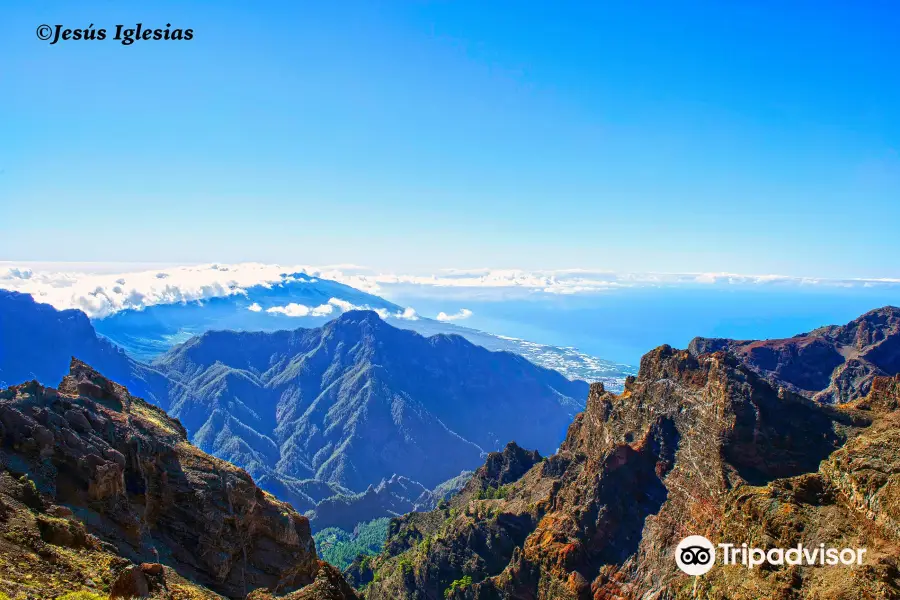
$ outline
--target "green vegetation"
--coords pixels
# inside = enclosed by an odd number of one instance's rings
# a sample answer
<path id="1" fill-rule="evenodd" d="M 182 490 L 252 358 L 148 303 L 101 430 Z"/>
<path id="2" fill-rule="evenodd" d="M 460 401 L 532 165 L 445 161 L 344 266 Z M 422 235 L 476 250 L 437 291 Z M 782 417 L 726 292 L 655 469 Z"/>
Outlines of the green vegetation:
<path id="1" fill-rule="evenodd" d="M 418 551 L 422 556 L 426 556 L 429 552 L 431 548 L 433 540 L 433 537 L 430 535 L 421 540 L 421 542 L 417 546 Z"/>
<path id="2" fill-rule="evenodd" d="M 71 592 L 57 598 L 57 600 L 105 600 L 108 596 L 99 594 L 99 593 L 87 591 L 79 591 L 77 592 Z"/>
<path id="3" fill-rule="evenodd" d="M 327 528 L 313 535 L 320 558 L 343 570 L 359 555 L 374 555 L 380 552 L 387 538 L 390 519 L 385 517 L 357 525 L 353 533 L 349 533 L 342 529 L 334 527 Z"/>
<path id="4" fill-rule="evenodd" d="M 373 555 L 364 555 L 361 559 L 359 565 L 359 571 L 362 572 L 369 570 L 374 572 L 373 561 Z"/>
<path id="5" fill-rule="evenodd" d="M 398 563 L 400 569 L 404 576 L 407 576 L 413 573 L 414 569 L 414 565 L 412 559 L 408 556 L 402 555 Z"/>
<path id="6" fill-rule="evenodd" d="M 416 546 L 423 538 L 423 534 L 414 523 L 411 523 L 395 536 L 394 539 L 397 540 L 402 541 L 406 548 L 411 548 Z"/>
<path id="7" fill-rule="evenodd" d="M 479 491 L 475 498 L 476 500 L 493 499 L 504 499 L 507 497 L 511 486 L 505 485 L 497 488 L 493 487 L 488 487 L 487 489 Z"/>
<path id="8" fill-rule="evenodd" d="M 450 598 L 454 595 L 457 590 L 462 590 L 466 588 L 472 584 L 472 580 L 471 576 L 466 575 L 461 578 L 456 580 L 451 583 L 450 587 L 447 588 L 444 593 L 445 598 Z"/>
<path id="9" fill-rule="evenodd" d="M 34 509 L 38 509 L 41 507 L 42 503 L 41 495 L 37 489 L 35 482 L 30 479 L 26 474 L 20 477 L 19 482 L 24 485 L 23 494 L 23 503 L 30 508 Z"/>

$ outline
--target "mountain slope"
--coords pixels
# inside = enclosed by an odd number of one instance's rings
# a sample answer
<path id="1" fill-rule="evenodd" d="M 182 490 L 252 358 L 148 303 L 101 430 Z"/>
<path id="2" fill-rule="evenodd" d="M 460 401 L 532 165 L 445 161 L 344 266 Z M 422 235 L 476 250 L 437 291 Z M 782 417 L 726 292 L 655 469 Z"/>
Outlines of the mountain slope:
<path id="1" fill-rule="evenodd" d="M 721 350 L 726 350 L 734 354 L 747 366 L 777 385 L 782 385 L 795 392 L 822 402 L 846 402 L 867 395 L 874 377 L 894 374 L 900 370 L 900 308 L 888 306 L 867 313 L 843 326 L 827 326 L 791 338 L 755 341 L 742 341 L 714 338 L 694 338 L 688 350 L 695 355 Z"/>
<path id="2" fill-rule="evenodd" d="M 166 406 L 170 382 L 159 372 L 130 358 L 118 347 L 106 340 L 97 336 L 89 319 L 83 312 L 76 310 L 58 311 L 50 305 L 37 303 L 29 294 L 0 290 L 0 387 L 29 380 L 36 380 L 45 383 L 57 382 L 67 374 L 71 357 L 76 356 L 100 369 L 114 379 L 128 386 L 135 394 L 161 406 Z"/>
<path id="3" fill-rule="evenodd" d="M 376 485 L 370 485 L 365 492 L 358 494 L 338 494 L 319 502 L 314 511 L 307 513 L 317 528 L 337 527 L 351 532 L 358 523 L 385 516 L 400 516 L 408 512 L 431 510 L 441 501 L 458 492 L 468 479 L 472 472 L 464 472 L 456 477 L 444 482 L 432 490 L 426 488 L 419 483 L 402 476 L 395 475 L 388 480 L 383 480 Z"/>
<path id="4" fill-rule="evenodd" d="M 511 354 L 490 352 L 456 336 L 425 337 L 389 326 L 371 311 L 351 311 L 320 328 L 268 333 L 209 332 L 174 349 L 152 365 L 184 386 L 173 396 L 170 411 L 182 420 L 199 445 L 263 475 L 272 463 L 277 476 L 324 481 L 359 492 L 397 473 L 430 488 L 480 463 L 482 453 L 499 447 L 512 437 L 550 452 L 557 446 L 587 387 Z"/>
<path id="5" fill-rule="evenodd" d="M 587 600 L 622 598 L 900 598 L 900 378 L 874 378 L 868 396 L 840 408 L 816 403 L 762 378 L 734 357 L 721 351 L 697 356 L 664 346 L 644 355 L 638 377 L 629 381 L 623 394 L 615 396 L 596 383 L 591 389 L 586 411 L 576 418 L 558 453 L 538 463 L 513 446 L 490 460 L 446 507 L 393 520 L 383 554 L 352 565 L 348 573 L 369 600 L 509 598 Z M 782 549 L 798 545 L 867 548 L 865 563 L 851 566 L 775 566 L 750 570 L 741 565 L 717 566 L 700 578 L 687 577 L 675 566 L 674 548 L 686 535 L 703 535 L 713 541 Z"/>
<path id="6" fill-rule="evenodd" d="M 298 597 L 338 600 L 355 597 L 345 584 L 341 592 L 337 572 L 317 560 L 308 520 L 255 486 L 247 473 L 190 445 L 180 423 L 73 358 L 70 371 L 57 390 L 29 382 L 0 391 L 0 435 L 3 463 L 0 477 L 0 560 L 5 566 L 0 589 L 14 597 L 52 597 L 84 588 L 88 593 L 107 592 L 113 597 L 152 596 L 159 598 L 242 598 L 254 589 L 264 598 L 263 587 L 278 595 L 296 592 Z"/>
<path id="7" fill-rule="evenodd" d="M 210 332 L 173 351 L 152 367 L 135 361 L 94 331 L 81 311 L 58 311 L 23 294 L 0 291 L 0 372 L 5 380 L 36 379 L 49 384 L 65 375 L 71 355 L 86 357 L 149 400 L 183 419 L 193 441 L 207 452 L 246 468 L 262 488 L 306 512 L 332 498 L 311 516 L 318 521 L 351 526 L 355 510 L 371 518 L 396 514 L 422 504 L 420 493 L 477 466 L 484 451 L 500 446 L 506 438 L 521 438 L 539 446 L 554 449 L 586 388 L 510 354 L 491 353 L 452 336 L 426 338 L 387 326 L 371 313 L 366 313 L 377 328 L 352 327 L 353 312 L 322 329 L 255 333 Z M 403 488 L 412 495 L 401 498 L 394 491 L 365 495 L 367 486 L 390 480 L 395 474 L 415 481 Z"/>

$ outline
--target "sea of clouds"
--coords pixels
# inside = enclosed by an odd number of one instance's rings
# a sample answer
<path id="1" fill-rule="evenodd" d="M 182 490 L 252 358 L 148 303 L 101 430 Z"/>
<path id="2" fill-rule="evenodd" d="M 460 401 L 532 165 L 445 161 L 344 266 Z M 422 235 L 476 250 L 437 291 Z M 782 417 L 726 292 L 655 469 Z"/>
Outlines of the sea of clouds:
<path id="1" fill-rule="evenodd" d="M 0 287 L 30 294 L 37 300 L 61 309 L 76 308 L 97 319 L 127 309 L 140 309 L 150 305 L 180 303 L 243 294 L 253 286 L 268 286 L 285 281 L 289 274 L 302 273 L 309 277 L 333 280 L 366 292 L 390 298 L 392 290 L 410 287 L 479 292 L 486 290 L 532 294 L 586 294 L 642 286 L 708 286 L 712 285 L 868 287 L 900 285 L 900 279 L 829 279 L 766 275 L 746 275 L 727 273 L 685 273 L 681 274 L 625 273 L 578 269 L 533 271 L 509 269 L 450 269 L 431 274 L 399 274 L 379 272 L 354 265 L 313 266 L 253 263 L 170 266 L 150 269 L 130 265 L 117 268 L 115 264 L 89 265 L 43 264 L 39 266 L 0 262 Z M 268 308 L 268 312 L 294 316 L 328 316 L 334 312 L 358 308 L 339 298 L 332 298 L 328 303 L 313 307 L 297 304 Z M 436 318 L 443 321 L 464 320 L 473 314 L 464 308 L 451 312 L 440 312 Z M 419 317 L 411 307 L 391 317 L 413 319 Z M 251 310 L 264 310 L 257 305 L 252 305 Z"/>

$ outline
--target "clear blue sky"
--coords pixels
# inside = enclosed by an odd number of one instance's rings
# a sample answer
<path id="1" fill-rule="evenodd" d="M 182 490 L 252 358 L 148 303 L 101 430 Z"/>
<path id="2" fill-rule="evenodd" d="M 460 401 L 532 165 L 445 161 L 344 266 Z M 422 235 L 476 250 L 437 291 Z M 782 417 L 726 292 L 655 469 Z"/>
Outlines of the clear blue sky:
<path id="1" fill-rule="evenodd" d="M 190 262 L 252 260 L 317 264 L 349 262 L 399 271 L 447 267 L 608 268 L 617 270 L 708 271 L 826 276 L 900 276 L 900 6 L 895 2 L 383 2 L 5 2 L 0 10 L 0 260 L 37 260 Z M 52 46 L 35 38 L 38 24 L 113 28 L 139 21 L 154 27 L 191 27 L 193 41 L 142 41 L 126 47 L 114 41 L 67 41 Z"/>

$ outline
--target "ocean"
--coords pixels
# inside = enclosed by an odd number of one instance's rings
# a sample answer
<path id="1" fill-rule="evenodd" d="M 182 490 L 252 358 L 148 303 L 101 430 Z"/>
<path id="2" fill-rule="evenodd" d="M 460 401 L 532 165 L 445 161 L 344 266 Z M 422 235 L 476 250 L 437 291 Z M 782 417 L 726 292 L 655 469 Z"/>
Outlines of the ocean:
<path id="1" fill-rule="evenodd" d="M 664 343 L 682 349 L 696 336 L 753 339 L 789 337 L 824 325 L 843 324 L 870 310 L 886 305 L 900 305 L 900 288 L 883 286 L 842 288 L 834 286 L 716 286 L 626 288 L 598 293 L 559 295 L 534 292 L 528 294 L 468 296 L 457 294 L 436 294 L 434 289 L 414 288 L 381 290 L 385 297 L 401 305 L 414 307 L 421 315 L 432 316 L 441 311 L 452 313 L 464 307 L 472 311 L 471 317 L 456 323 L 492 333 L 560 346 L 570 346 L 600 358 L 636 365 L 645 352 Z"/>

